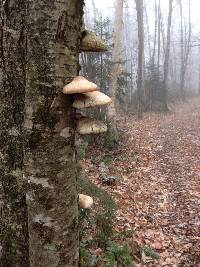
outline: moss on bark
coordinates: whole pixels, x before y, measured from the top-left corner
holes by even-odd
[[[25,267],[29,266],[27,216],[27,209],[25,195],[25,186],[22,173],[23,165],[23,128],[22,126],[24,118],[24,105],[26,82],[25,78],[26,58],[26,35],[25,30],[26,0],[17,0],[10,3],[7,1],[0,1],[0,19],[1,23],[0,32],[0,118],[0,204],[1,211],[0,230],[0,266],[5,267]]]

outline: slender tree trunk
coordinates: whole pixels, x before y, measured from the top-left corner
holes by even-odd
[[[109,88],[110,96],[112,100],[112,102],[108,107],[108,111],[107,118],[108,116],[109,129],[108,133],[110,136],[111,134],[114,141],[118,141],[118,134],[116,118],[116,101],[117,81],[118,77],[121,72],[121,62],[120,64],[121,56],[120,57],[121,49],[121,40],[123,24],[123,6],[124,0],[117,0],[116,3],[115,15],[114,26],[114,45],[112,57],[112,64],[113,64],[110,75],[110,83]]]
[[[95,4],[95,1],[93,0],[92,1],[93,12],[94,18],[94,25],[97,21],[97,12]]]
[[[198,50],[199,52],[199,63],[198,76],[198,93],[200,96],[200,45]]]
[[[0,266],[5,267],[29,267],[28,238],[28,222],[26,200],[25,189],[25,185],[22,172],[23,168],[23,132],[24,106],[26,82],[25,78],[26,64],[26,21],[25,23],[27,5],[27,1],[23,0],[10,1],[0,1],[0,91],[0,208],[1,212],[0,227]]]
[[[144,87],[144,33],[143,14],[143,0],[136,0],[137,19],[138,27],[138,70],[137,89],[138,96],[137,105],[138,105],[137,110],[139,120],[141,118],[142,118],[143,107],[142,106],[142,98]]]
[[[154,68],[155,62],[156,47],[157,41],[157,27],[158,21],[158,17],[157,13],[158,15],[157,9],[158,11],[157,6],[157,0],[155,0],[155,19],[154,34],[154,42],[153,49],[152,58],[151,63],[152,61],[152,65]]]
[[[124,20],[124,31],[125,45],[126,61],[125,68],[125,72],[130,73],[130,77],[127,76],[126,78],[127,86],[127,92],[125,98],[126,107],[125,110],[127,112],[131,105],[132,92],[133,84],[133,61],[132,63],[133,55],[133,46],[132,37],[130,33],[130,27],[131,23],[129,9],[127,4],[127,8],[125,9]]]
[[[153,50],[150,63],[151,63],[152,74],[154,78],[156,76],[155,61],[156,52],[157,40],[157,36],[158,20],[158,13],[157,0],[155,0],[154,7],[155,20],[154,29],[154,35]],[[149,103],[148,105],[150,110],[152,110],[154,98],[153,100],[153,92],[152,88],[150,88],[149,93],[148,103]]]
[[[200,64],[199,66],[199,71],[198,84],[198,93],[200,96]]]
[[[101,52],[100,57],[100,67],[101,71],[100,82],[100,89],[102,89],[103,85],[102,87],[103,81],[103,56]],[[100,36],[102,40],[103,37],[103,30],[102,19],[102,15],[101,18],[101,27],[100,25],[101,29],[101,35]]]
[[[163,59],[165,55],[165,30],[163,20],[163,16],[161,11],[160,9],[161,14],[160,12],[161,20],[161,29],[162,39],[163,53]]]
[[[161,9],[160,0],[159,0],[158,9],[158,47],[157,62],[157,66],[159,72],[160,66],[160,59],[161,43]]]
[[[176,88],[177,84],[177,55],[176,51],[177,53],[176,47],[173,41],[172,46],[172,67],[171,65],[172,73],[172,79],[175,86]]]
[[[132,60],[133,56],[133,52],[131,50],[131,67],[130,65],[131,70],[130,85],[130,95],[129,106],[131,106],[132,102],[133,87],[133,58]]]
[[[164,76],[162,92],[162,99],[161,97],[162,103],[162,110],[164,111],[168,111],[167,102],[167,85],[169,70],[169,63],[170,51],[171,35],[171,31],[172,15],[173,7],[172,9],[173,0],[169,0],[169,8],[168,17],[167,34],[167,41],[165,54],[164,65]]]
[[[184,102],[185,100],[185,78],[187,70],[191,43],[191,1],[189,0],[189,19],[188,26],[189,24],[188,31],[188,37],[186,32],[185,34],[185,39],[184,41],[183,30],[183,18],[182,5],[182,1],[179,2],[180,8],[181,26],[181,68],[180,83],[180,87],[181,97]]]
[[[179,4],[180,10],[180,30],[181,36],[180,40],[181,52],[181,62],[180,79],[180,89],[181,97],[183,97],[183,94],[184,88],[181,87],[184,86],[183,76],[184,70],[184,49],[183,32],[183,19],[182,4],[182,0],[180,0]]]
[[[150,61],[152,57],[151,51],[152,52],[151,46],[150,35],[149,20],[147,9],[145,1],[144,3],[144,8],[146,20],[147,29],[147,33],[148,47],[149,57]]]
[[[83,6],[83,2],[79,0],[70,1],[66,0],[59,2],[42,0],[39,2],[33,0],[29,1],[28,36],[28,54],[26,106],[27,108],[25,124],[27,141],[25,169],[30,188],[28,195],[29,227],[30,251],[30,266],[35,267],[78,266],[78,211],[76,185],[76,176],[74,142],[74,130],[73,111],[71,107],[72,101],[71,97],[63,95],[62,90],[63,86],[71,81],[72,77],[76,76],[78,72],[79,66],[78,60],[79,56],[79,39],[82,21]]]

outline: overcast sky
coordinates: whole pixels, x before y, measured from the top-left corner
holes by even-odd
[[[196,26],[196,31],[200,32],[200,0],[191,0],[191,4],[192,22],[193,26]],[[112,14],[115,1],[113,0],[94,0],[95,2],[96,7],[101,10],[102,10],[103,14],[107,15],[108,14]],[[129,3],[128,5],[133,7],[134,5],[133,6],[134,1],[132,0],[128,0],[130,1],[125,1]],[[165,2],[167,7],[169,0],[162,0],[162,6]],[[86,0],[86,6],[88,6],[91,4],[91,0]],[[151,0],[146,0],[146,2],[154,3],[153,2],[155,1]],[[188,1],[187,0],[183,0],[183,3],[187,4]],[[176,3],[176,0],[174,0],[174,3]]]

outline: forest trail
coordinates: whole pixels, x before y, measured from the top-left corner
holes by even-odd
[[[104,186],[105,189],[111,193],[118,205],[116,230],[120,232],[128,229],[132,229],[136,230],[136,242],[139,244],[150,246],[159,252],[161,259],[157,262],[151,263],[148,258],[144,259],[148,264],[138,264],[138,266],[177,266],[182,267],[187,266],[196,267],[200,266],[200,98],[196,98],[191,100],[187,103],[180,104],[173,112],[166,115],[150,114],[146,114],[143,120],[138,121],[131,115],[121,120],[120,125],[121,129],[124,129],[125,135],[123,143],[117,151],[104,151],[104,157],[110,155],[112,158],[112,162],[109,166],[109,175],[121,175],[123,178],[122,182],[112,186]],[[98,170],[98,166],[92,166],[94,171],[90,175],[92,180],[96,183],[101,184],[101,175]],[[100,150],[94,153],[100,155]]]

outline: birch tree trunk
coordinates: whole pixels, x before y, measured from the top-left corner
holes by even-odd
[[[143,0],[136,0],[137,19],[138,27],[138,70],[137,89],[138,96],[137,105],[138,105],[137,110],[139,120],[141,118],[142,118],[143,107],[142,106],[142,98],[144,87],[144,31],[143,12]]]
[[[167,42],[165,51],[164,66],[164,76],[162,92],[162,99],[161,97],[162,103],[162,110],[164,111],[168,111],[167,102],[167,85],[169,70],[169,62],[170,52],[171,34],[171,29],[172,17],[172,13],[173,9],[172,8],[173,0],[169,0],[169,6],[168,17],[167,34]]]
[[[110,75],[110,84],[109,88],[110,96],[112,100],[112,102],[108,107],[108,114],[107,114],[109,126],[109,130],[108,134],[110,135],[111,133],[113,140],[118,141],[118,133],[116,119],[116,101],[117,81],[119,74],[120,76],[121,70],[121,65],[120,61],[121,59],[120,55],[121,51],[121,40],[123,24],[123,6],[124,0],[116,0],[115,18],[114,23],[114,46],[112,56],[112,64],[113,64]]]
[[[78,210],[76,186],[76,171],[74,151],[74,126],[72,105],[72,98],[62,94],[62,87],[78,74],[79,64],[79,40],[83,11],[83,0],[71,0],[55,1],[14,0],[12,1],[0,1],[0,51],[1,55],[0,76],[0,193],[1,200],[0,205],[1,210],[0,233],[0,267],[47,267],[78,266]],[[24,157],[24,147],[26,152]]]
[[[32,0],[29,3],[28,34],[27,84],[26,103],[26,119],[25,123],[27,140],[26,159],[26,174],[30,187],[28,194],[29,232],[30,266],[35,267],[60,267],[65,266],[69,267],[78,265],[78,210],[76,186],[76,175],[74,141],[74,126],[72,105],[72,98],[63,94],[62,89],[64,85],[71,81],[72,78],[78,74],[79,64],[78,60],[79,56],[79,39],[82,21],[83,7],[83,1],[79,0],[48,1],[42,0],[38,1]]]

